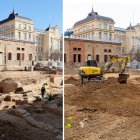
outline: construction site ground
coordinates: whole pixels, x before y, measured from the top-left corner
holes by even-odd
[[[81,86],[80,83],[79,76],[73,72],[72,74],[67,72],[65,76],[65,86],[64,90],[65,94],[64,98],[65,102],[65,139],[68,140],[140,140],[140,71],[130,70],[127,72],[130,76],[127,84],[119,84],[117,81],[118,73],[109,73],[105,75],[107,80],[103,81],[95,81],[87,82]]]
[[[62,80],[62,75],[51,75],[51,77],[54,77],[54,83],[50,82],[49,75],[45,72],[41,71],[43,72],[36,71],[38,72],[12,71],[7,71],[3,72],[0,72],[0,79],[11,78],[15,80],[20,83],[21,87],[23,87],[25,93],[19,93],[17,94],[13,92],[7,93],[0,93],[0,140],[55,140],[62,140],[63,123],[62,120],[62,87],[64,86],[60,85],[60,84]],[[53,100],[49,102],[46,98],[42,99],[40,90],[42,86],[42,84],[47,82],[47,93],[50,93],[55,94],[56,100]],[[6,96],[10,96],[11,100],[7,101],[3,101]],[[18,102],[21,104],[16,104],[16,102]]]

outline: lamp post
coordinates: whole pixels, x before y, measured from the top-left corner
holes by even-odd
[[[4,70],[7,70],[7,50],[6,45],[5,43],[4,52]]]

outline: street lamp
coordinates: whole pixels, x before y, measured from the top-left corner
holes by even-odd
[[[5,43],[4,52],[4,70],[7,70],[7,50],[6,45]]]

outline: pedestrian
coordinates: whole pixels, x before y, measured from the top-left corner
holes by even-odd
[[[41,92],[42,97],[43,99],[46,91],[46,89],[47,83],[45,83],[42,85]]]

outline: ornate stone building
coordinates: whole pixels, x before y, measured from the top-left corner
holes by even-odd
[[[127,28],[126,33],[126,38],[125,36],[126,44],[126,53],[131,53],[133,49],[134,51],[135,49],[135,51],[139,49],[140,49],[140,24],[138,23],[137,25],[133,26],[130,24],[131,25]]]
[[[62,40],[62,36],[60,34],[60,30],[58,26],[57,25],[53,27],[50,27],[50,26],[45,30],[35,29],[34,32],[35,37],[36,41],[36,45],[37,57],[39,61],[43,61],[41,60],[45,61],[50,59],[51,58],[51,54],[55,52],[63,53],[62,52],[62,46],[61,42]]]
[[[64,58],[65,62],[72,63],[79,63],[84,61],[88,59],[93,59],[100,63],[103,63],[107,61],[111,55],[116,55],[120,54],[120,50],[121,44],[118,39],[117,40],[114,36],[115,33],[114,26],[115,23],[113,19],[108,17],[102,16],[100,15],[92,9],[92,10],[88,15],[87,17],[79,21],[74,24],[73,29],[68,30],[65,34],[66,37],[64,41],[65,45],[65,51]]]
[[[80,62],[86,60],[89,56],[94,59],[100,62],[105,62],[107,58],[108,59],[110,55],[129,55],[133,50],[137,50],[140,49],[140,24],[138,24],[134,26],[130,25],[128,28],[124,29],[119,27],[115,27],[115,23],[113,19],[108,17],[102,16],[100,15],[92,9],[92,10],[87,16],[87,17],[79,21],[74,24],[73,28],[69,29],[65,32],[65,62],[74,63]],[[82,51],[80,53],[80,44],[81,44],[81,49]]]
[[[114,38],[114,24],[115,24],[114,20],[108,17],[102,16],[101,16],[96,12],[93,11],[93,8],[92,10],[85,19],[83,19],[75,23],[73,27],[73,36],[78,39],[84,39],[93,40],[114,42],[115,41]]]
[[[14,10],[13,11],[9,16],[8,18],[1,21],[0,22],[0,36],[3,37],[8,38],[12,38],[20,40],[29,41],[34,41],[34,38],[35,40],[33,33],[34,35],[34,24],[32,20],[28,18],[23,17],[18,15],[18,13],[15,13]]]
[[[0,64],[1,68],[7,69],[11,69],[13,64],[13,68],[20,69],[22,69],[32,64],[32,61],[45,61],[49,59],[49,54],[50,56],[51,52],[58,51],[62,53],[60,45],[61,36],[60,35],[59,27],[57,26],[51,27],[49,26],[46,30],[34,29],[34,23],[31,19],[21,16],[19,16],[17,12],[16,14],[13,9],[13,12],[5,19],[1,21],[0,22],[0,59],[1,57]]]

